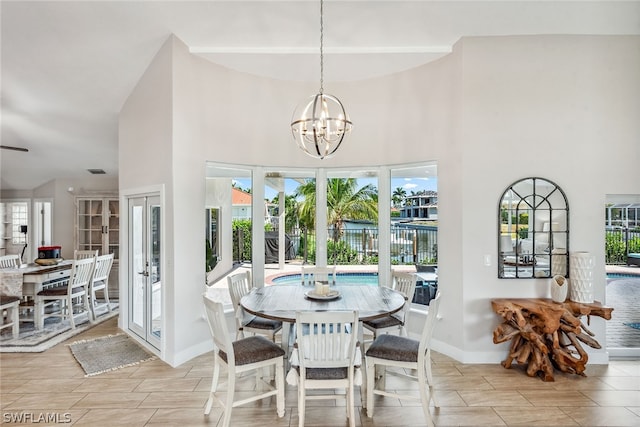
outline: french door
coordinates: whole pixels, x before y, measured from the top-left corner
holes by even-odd
[[[128,198],[129,232],[129,269],[128,273],[129,293],[129,329],[156,348],[160,349],[162,333],[162,282],[161,259],[161,208],[159,195],[147,195]]]

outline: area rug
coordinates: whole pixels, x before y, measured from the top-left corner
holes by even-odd
[[[628,326],[635,329],[640,329],[640,323],[624,323],[624,325]]]
[[[96,375],[145,362],[156,358],[140,346],[126,334],[118,334],[116,335],[110,335],[89,340],[78,341],[69,345],[71,352],[86,373],[85,377]]]
[[[76,319],[76,328],[72,329],[68,320],[62,321],[58,318],[51,318],[45,319],[45,324],[43,330],[35,330],[32,322],[21,323],[20,328],[20,333],[18,338],[13,338],[10,333],[10,329],[6,328],[0,336],[0,353],[19,352],[43,352],[50,348],[99,324],[114,317],[118,316],[118,303],[111,303],[112,312],[108,312],[105,308],[104,313],[100,314],[94,323],[91,323],[86,315],[80,316]]]

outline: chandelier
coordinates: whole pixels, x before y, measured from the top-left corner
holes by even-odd
[[[342,103],[334,96],[324,93],[323,87],[324,67],[323,35],[324,31],[323,22],[323,0],[320,0],[320,88],[319,93],[311,97],[310,100],[297,107],[293,114],[291,126],[293,137],[299,147],[307,154],[315,158],[322,159],[330,157],[335,153],[346,136],[352,130],[352,123],[349,118]]]

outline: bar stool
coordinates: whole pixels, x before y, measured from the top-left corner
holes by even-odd
[[[0,311],[2,319],[2,323],[0,326],[0,330],[10,327],[12,327],[12,332],[13,338],[18,338],[19,334],[19,306],[21,298],[17,296],[10,296],[0,295]],[[6,312],[6,321],[5,318],[5,310]]]

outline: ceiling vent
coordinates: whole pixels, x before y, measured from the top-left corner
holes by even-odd
[[[106,172],[102,169],[86,169],[92,174],[106,174]]]

